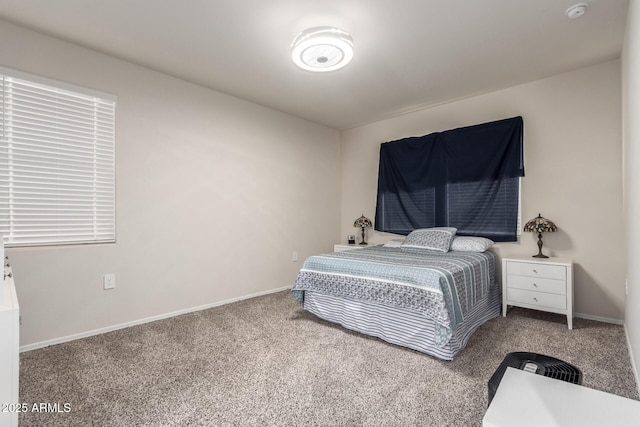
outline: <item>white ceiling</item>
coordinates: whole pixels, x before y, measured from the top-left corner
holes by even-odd
[[[569,20],[563,12],[578,0],[0,0],[0,18],[232,95],[338,129],[344,129],[415,109],[503,88],[619,57],[624,33],[628,0],[585,0],[589,5],[587,13],[579,19]],[[290,60],[290,45],[296,34],[305,28],[322,25],[337,26],[349,32],[354,39],[355,57],[346,68],[333,72],[316,74],[298,69]]]

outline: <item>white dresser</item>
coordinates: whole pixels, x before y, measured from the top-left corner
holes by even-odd
[[[512,257],[513,258],[502,258],[503,317],[507,315],[507,308],[510,305],[567,315],[568,328],[572,330],[573,310],[573,264],[571,259],[563,258],[552,258]]]
[[[13,410],[11,404],[19,404],[18,384],[19,378],[19,307],[11,268],[5,265],[7,260],[3,260],[5,278],[0,286],[0,398],[0,405],[8,405],[0,409],[0,427],[18,426],[18,412]]]

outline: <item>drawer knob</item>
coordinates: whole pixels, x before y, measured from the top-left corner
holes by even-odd
[[[532,270],[534,274],[535,272],[537,275],[537,270],[534,269]]]
[[[537,288],[539,286],[535,283],[533,283],[533,286]]]
[[[534,301],[538,302],[537,298],[535,297],[533,297]]]

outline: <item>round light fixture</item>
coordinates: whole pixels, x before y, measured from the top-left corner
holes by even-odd
[[[346,32],[338,28],[322,26],[310,28],[299,33],[294,39],[292,43],[292,60],[299,67],[306,70],[317,72],[326,72],[336,70],[345,66],[350,62],[353,57],[353,42],[351,36]]]
[[[580,17],[586,13],[588,5],[587,3],[578,3],[568,8],[565,12],[566,16],[571,19],[575,19]]]

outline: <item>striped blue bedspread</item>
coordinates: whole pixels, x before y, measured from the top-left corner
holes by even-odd
[[[436,346],[443,346],[448,342],[457,326],[464,321],[466,313],[489,292],[490,288],[496,284],[496,256],[490,252],[449,252],[445,253],[418,249],[371,246],[367,248],[313,256],[306,259],[291,292],[298,303],[303,304],[305,290],[384,305],[389,305],[412,310],[424,314],[437,324],[435,342]]]

